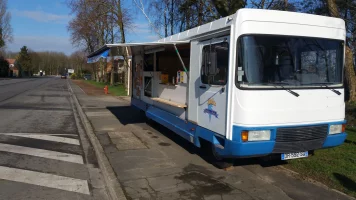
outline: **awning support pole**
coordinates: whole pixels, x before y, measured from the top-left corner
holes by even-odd
[[[174,47],[180,61],[183,67],[185,72],[186,72],[188,78],[189,78],[189,74],[187,68],[186,68],[184,63],[176,46],[176,44],[173,44]]]

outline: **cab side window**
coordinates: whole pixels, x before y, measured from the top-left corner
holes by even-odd
[[[220,42],[222,43],[217,43],[209,45],[204,46],[202,50],[202,57],[201,76],[201,80],[203,84],[216,85],[225,85],[227,81],[228,72],[229,56],[229,43],[227,42]],[[212,65],[212,64],[216,66],[216,71],[212,74],[208,72],[209,66]]]

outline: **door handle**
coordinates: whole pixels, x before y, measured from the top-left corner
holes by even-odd
[[[204,85],[202,85],[200,86],[198,87],[204,89],[208,88]]]

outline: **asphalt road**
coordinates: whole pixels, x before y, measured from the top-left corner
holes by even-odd
[[[97,163],[92,148],[85,135],[73,105],[67,85],[67,80],[53,77],[49,78],[40,78],[20,79],[0,80],[0,199],[79,199],[108,199]]]

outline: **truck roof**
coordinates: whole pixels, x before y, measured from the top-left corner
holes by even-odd
[[[233,24],[232,22],[238,19],[241,24],[247,21],[272,22],[283,23],[295,24],[326,27],[332,28],[341,29],[345,30],[345,23],[343,19],[318,15],[295,12],[260,9],[243,8],[238,10],[235,14],[219,19],[197,27],[176,34],[159,40],[156,42],[167,42],[174,41],[189,40],[207,33],[217,30],[227,28]]]

